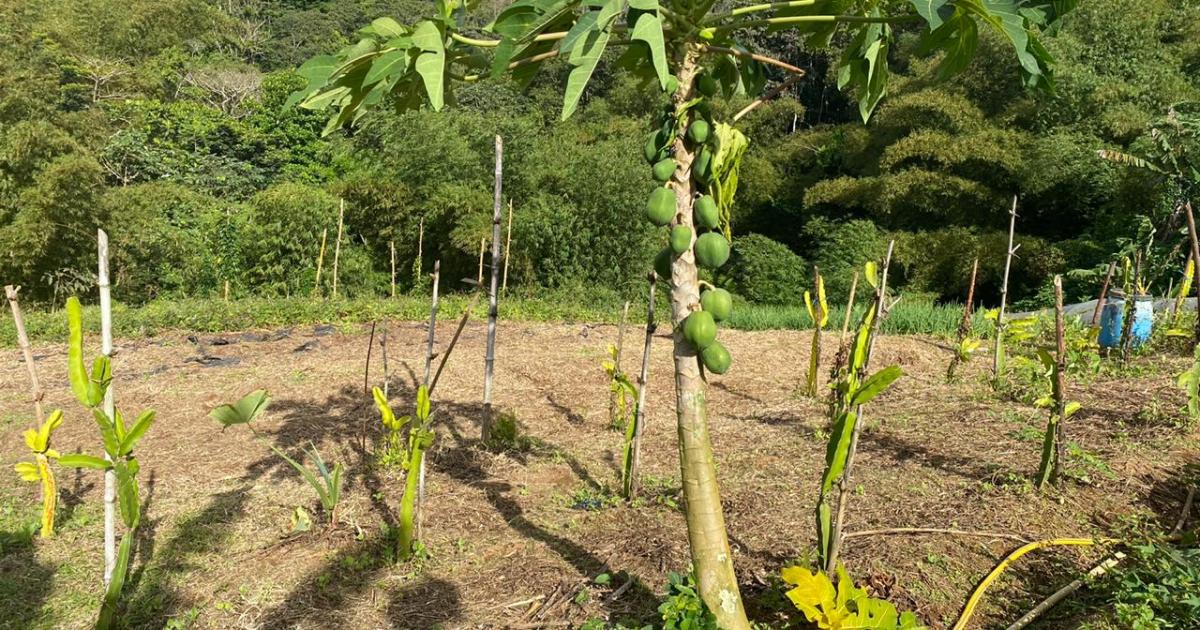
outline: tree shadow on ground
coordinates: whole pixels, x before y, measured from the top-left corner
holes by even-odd
[[[1003,468],[1000,464],[982,461],[978,458],[955,454],[949,454],[903,438],[889,432],[864,430],[860,435],[860,453],[868,450],[862,447],[867,446],[879,456],[898,462],[914,461],[922,465],[955,475],[970,481],[981,481],[993,478]]]
[[[18,629],[34,627],[41,617],[46,598],[54,590],[55,568],[37,561],[33,539],[37,534],[36,526],[32,525],[27,529],[16,531],[0,531],[0,627]]]

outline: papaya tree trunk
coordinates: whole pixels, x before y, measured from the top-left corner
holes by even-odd
[[[709,432],[706,399],[706,382],[701,373],[699,357],[694,349],[683,337],[681,323],[692,311],[700,310],[697,268],[691,248],[672,260],[670,299],[675,330],[673,336],[678,429],[681,475],[691,556],[701,597],[717,619],[718,626],[725,630],[749,630],[749,625],[740,594],[726,532]],[[675,159],[678,165],[672,183],[676,199],[676,215],[671,225],[693,226],[693,200],[696,192],[690,175],[694,154],[681,136],[675,140]],[[698,70],[699,46],[691,45],[687,48],[678,76],[680,85],[673,97],[677,109],[693,97],[693,86]]]

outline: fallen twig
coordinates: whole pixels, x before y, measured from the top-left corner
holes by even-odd
[[[1084,578],[1080,578],[1073,581],[1049,596],[1007,628],[1007,630],[1019,630],[1025,627],[1047,611],[1083,586],[1085,582]],[[1086,577],[1091,578],[1099,577],[1115,566],[1121,560],[1126,557],[1122,552],[1116,552],[1113,556],[1105,560],[1089,571]]]
[[[998,538],[1002,538],[1024,543],[1029,543],[1029,539],[1018,535],[998,532],[977,531],[937,528],[891,528],[889,529],[865,530],[843,534],[843,538],[851,538],[881,535],[926,534],[941,534]]]
[[[1189,489],[1179,518],[1171,532],[1173,534],[1179,533],[1183,528],[1189,516],[1196,492],[1196,487],[1192,485]]]

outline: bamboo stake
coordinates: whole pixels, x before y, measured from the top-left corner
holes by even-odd
[[[1200,238],[1199,240],[1191,201],[1187,201],[1183,204],[1187,221],[1192,251],[1192,256],[1196,263],[1196,274],[1200,281]],[[1194,284],[1197,297],[1196,310],[1197,315],[1196,320],[1194,338],[1194,346],[1200,343],[1200,282],[1195,280]]]
[[[641,444],[645,421],[645,408],[652,339],[656,329],[655,310],[655,293],[657,274],[652,270],[648,275],[649,291],[648,295],[647,316],[641,369],[638,381],[638,398],[635,416],[635,424],[629,475],[629,499],[636,495],[640,487],[640,464]]]
[[[1014,194],[1010,215],[1010,223],[1004,273],[1002,283],[1001,300],[996,321],[996,327],[993,352],[993,376],[997,385],[1000,381],[1001,375],[1004,369],[1003,352],[1004,317],[1007,299],[1008,286],[1012,257],[1020,246],[1013,246],[1015,231],[1015,223],[1017,216],[1017,209],[1018,197]]]
[[[340,252],[340,245],[342,240],[344,220],[344,199],[339,201],[338,231],[335,243],[335,253],[333,269],[332,290],[332,296],[335,300],[338,295],[338,275]]]
[[[963,309],[963,314],[956,334],[957,344],[954,354],[947,370],[946,381],[950,382],[954,380],[955,372],[962,359],[959,349],[970,334],[973,326],[973,306],[979,260],[977,256],[974,260],[969,285],[967,299]]]
[[[327,228],[323,228],[320,248],[317,261],[316,276],[313,292],[314,297],[318,296],[320,292],[321,277],[323,262],[326,250]]]
[[[1105,304],[1112,277],[1117,263],[1113,260],[1110,264],[1100,291],[1096,306],[1093,313],[1090,326],[1094,328],[1098,326],[1100,315]]]
[[[858,443],[865,420],[863,416],[863,409],[860,404],[853,412],[856,418],[842,474],[838,483],[838,495],[836,515],[831,534],[830,553],[826,563],[826,573],[832,573],[837,566],[842,540],[845,513],[848,503],[851,476]],[[872,357],[878,332],[889,308],[887,301],[887,282],[895,243],[893,239],[889,244],[881,271],[880,282],[875,298],[875,316],[872,322],[870,336],[861,370],[861,377],[865,377]]]
[[[386,399],[389,394],[390,376],[387,349],[387,337],[388,329],[386,319],[383,326],[380,345],[383,371],[383,391]]]
[[[428,329],[423,385],[430,390],[430,375],[434,344],[439,303],[440,265],[440,260],[436,260],[434,267],[430,317]],[[415,539],[420,541],[423,524],[423,511],[425,492],[425,458],[422,457],[418,473],[418,491],[415,509],[416,513],[415,534]]]
[[[506,240],[504,250],[503,277],[502,282],[502,292],[506,294],[507,288],[507,281],[510,255],[511,245],[511,236],[513,216],[513,203],[510,197],[508,208],[508,216],[506,232]]]
[[[394,241],[389,241],[390,256],[391,264],[391,297],[396,298],[396,257]]]
[[[478,267],[477,286],[482,286],[483,284],[484,257],[486,250],[486,238],[481,238],[478,259]]]
[[[497,263],[500,257],[500,231],[502,199],[503,149],[502,137],[495,135],[495,164],[494,201],[492,227],[492,269],[489,296],[489,303],[483,404],[484,408],[484,416],[482,422],[482,438],[485,443],[490,439],[492,420],[492,397],[495,351],[496,324],[498,315],[497,294],[500,268]]]
[[[1050,480],[1055,484],[1060,477],[1065,440],[1066,402],[1065,378],[1066,360],[1065,331],[1063,308],[1063,295],[1061,274],[1054,277],[1055,303],[1056,359],[1054,390],[1057,420],[1054,427],[1054,460]],[[1048,426],[1047,433],[1052,429]]]
[[[111,360],[113,352],[111,295],[109,277],[109,262],[108,235],[100,228],[97,232],[98,246],[98,281],[101,316],[101,328],[102,354]],[[112,578],[116,562],[116,502],[117,498],[115,474],[111,468],[105,472],[104,503],[104,556],[105,560],[103,582],[107,586]],[[114,385],[110,383],[105,392],[102,407],[103,412],[110,418],[114,418]],[[111,461],[106,451],[105,458]]]
[[[859,277],[859,273],[856,269],[854,273],[847,303],[847,305],[840,337],[840,345],[845,345],[855,300],[855,295]]]
[[[421,285],[423,265],[423,245],[424,223],[424,217],[422,216],[419,222],[418,249],[415,262],[414,287],[418,287]]]
[[[423,382],[427,387],[430,383],[431,369],[439,303],[440,265],[440,259],[435,262],[432,278],[432,286],[431,309],[427,335],[427,343],[424,372]]]
[[[27,334],[18,300],[19,287],[11,285],[5,285],[5,293],[12,311],[18,344],[22,352],[24,362],[30,382],[31,399],[35,410],[36,422],[33,428],[38,429],[44,420],[44,412],[42,403],[44,395],[32,353],[31,345]]]
[[[229,280],[224,280],[224,302],[229,302],[230,284]]]

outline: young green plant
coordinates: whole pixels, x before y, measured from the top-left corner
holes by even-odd
[[[395,421],[396,425],[409,427],[407,444],[404,451],[405,459],[404,469],[406,472],[404,492],[401,499],[398,534],[398,555],[401,560],[408,560],[418,548],[420,544],[414,537],[416,507],[419,490],[419,474],[426,451],[432,443],[435,435],[431,428],[432,418],[429,390],[425,385],[418,386],[415,412],[413,416],[404,416]],[[376,387],[375,392],[377,406],[384,417],[394,417],[394,413],[380,391]]]
[[[887,270],[893,249],[890,245],[882,276],[878,272],[874,262],[866,263],[864,277],[869,285],[875,288],[874,300],[862,317],[849,352],[847,368],[841,380],[834,384],[835,398],[830,410],[832,422],[826,453],[826,465],[820,486],[816,515],[818,550],[820,559],[827,572],[836,567],[841,543],[841,533],[848,497],[850,475],[853,469],[854,457],[862,424],[863,406],[883,391],[902,375],[901,369],[894,364],[873,374],[868,373],[870,360],[879,326],[887,311]],[[832,502],[835,484],[838,491],[836,509]]]
[[[784,583],[791,587],[785,594],[795,607],[801,611],[810,624],[814,624],[818,628],[830,630],[857,630],[869,628],[879,630],[918,630],[924,628],[914,613],[907,611],[899,613],[893,604],[884,599],[870,597],[865,588],[856,587],[842,565],[838,564],[835,571],[838,578],[836,586],[826,572],[814,571],[798,566],[783,568],[781,575]]]
[[[155,420],[154,410],[144,410],[131,425],[127,425],[119,410],[111,406],[111,415],[105,408],[110,406],[109,388],[112,378],[110,360],[102,354],[96,358],[90,373],[86,370],[83,357],[82,310],[78,300],[72,296],[67,302],[69,336],[68,355],[68,375],[72,389],[80,403],[89,409],[99,429],[106,459],[80,454],[59,456],[59,465],[102,470],[114,474],[116,495],[121,519],[126,531],[122,535],[101,607],[97,628],[109,628],[114,623],[125,581],[127,577],[137,530],[141,521],[141,500],[137,476],[141,467],[133,451]]]
[[[622,496],[628,500],[632,497],[633,485],[632,480],[633,454],[633,445],[637,430],[639,389],[617,365],[618,350],[617,346],[609,345],[609,358],[603,362],[603,366],[609,377],[609,386],[612,402],[610,422],[612,426],[622,430],[624,436],[622,450],[621,471]]]
[[[297,471],[310,487],[314,490],[331,526],[336,527],[338,523],[338,513],[343,483],[343,465],[337,462],[332,469],[327,466],[314,445],[310,442],[309,448],[302,451],[315,465],[316,475],[300,462],[290,457],[280,449],[266,441],[254,428],[251,423],[265,411],[270,401],[269,393],[264,390],[254,390],[234,403],[219,405],[210,411],[209,416],[222,425],[222,431],[232,426],[245,424],[255,439],[262,443]]]
[[[814,288],[813,292],[806,290],[804,294],[805,306],[813,327],[809,366],[806,380],[805,393],[811,397],[818,397],[818,373],[820,368],[821,348],[821,333],[829,318],[829,311],[823,279],[818,268],[814,267]]]
[[[1064,328],[1062,285],[1061,276],[1054,276],[1055,300],[1056,353],[1052,356],[1048,350],[1038,349],[1038,355],[1051,382],[1051,395],[1038,400],[1035,405],[1041,408],[1049,409],[1049,415],[1043,439],[1041,458],[1036,484],[1039,489],[1044,487],[1046,483],[1056,483],[1061,474],[1065,436],[1065,420],[1081,409],[1079,403],[1066,401],[1066,384],[1065,377],[1067,353]]]

